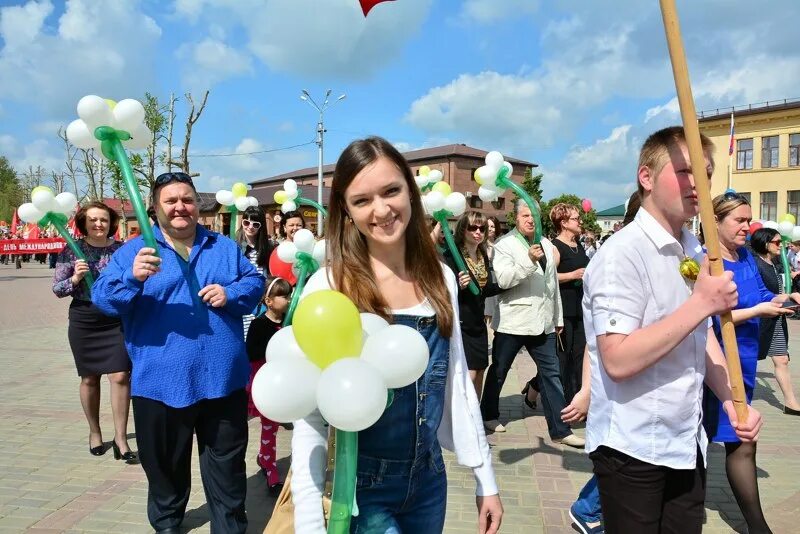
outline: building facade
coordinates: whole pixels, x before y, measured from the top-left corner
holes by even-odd
[[[485,164],[486,151],[461,144],[454,144],[432,148],[410,151],[403,154],[414,173],[418,175],[420,167],[427,166],[432,170],[437,169],[443,173],[443,181],[447,182],[455,191],[464,193],[467,198],[468,210],[477,210],[489,216],[496,216],[504,224],[506,213],[512,209],[513,192],[508,191],[495,202],[485,203],[479,198],[477,193],[479,186],[473,179],[474,170]],[[282,189],[284,181],[291,178],[297,182],[302,196],[317,201],[317,189],[318,167],[311,167],[251,182],[252,189],[249,193],[258,199],[261,207],[267,210],[268,227],[271,235],[275,234],[275,217],[279,212],[279,207],[274,201],[273,196],[276,191]],[[520,184],[527,169],[539,166],[535,163],[509,157],[505,158],[513,167],[512,180]],[[330,193],[330,186],[335,165],[330,164],[323,166],[323,205],[327,205]],[[301,205],[298,209],[302,212],[310,229],[316,231],[317,210]]]
[[[750,200],[754,219],[777,221],[783,214],[790,213],[800,220],[800,99],[796,99],[701,112],[698,117],[700,130],[712,140],[715,146],[715,169],[711,189],[712,196],[722,194],[729,186]],[[729,158],[731,112],[734,116],[735,138],[733,154]]]

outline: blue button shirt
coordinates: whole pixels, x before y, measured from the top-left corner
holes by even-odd
[[[108,266],[92,287],[92,301],[105,315],[121,317],[126,346],[132,362],[131,394],[160,401],[171,407],[186,407],[204,399],[220,398],[246,386],[250,370],[244,343],[242,316],[251,312],[263,295],[264,279],[242,254],[237,243],[199,225],[188,263],[167,244],[159,227],[153,228],[162,260],[159,272],[142,282],[133,277],[132,268],[134,257],[144,245],[142,237],[129,241],[113,255]],[[209,284],[219,284],[226,290],[227,302],[223,308],[213,308],[197,295],[201,289]]]

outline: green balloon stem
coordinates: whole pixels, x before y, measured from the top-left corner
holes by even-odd
[[[784,272],[783,280],[784,286],[784,291],[788,296],[792,291],[792,282],[790,274],[791,272],[786,249],[789,242],[790,242],[790,238],[781,236],[781,244],[780,251],[781,261]]]
[[[333,485],[331,511],[327,529],[327,534],[349,534],[351,518],[357,508],[355,498],[357,462],[358,442],[358,433],[343,431],[336,428],[335,445],[335,465],[333,479]]]
[[[313,200],[302,197],[298,197],[296,200],[297,204],[301,205],[305,205],[313,207],[322,213],[323,217],[327,218],[328,214],[326,209],[320,204]]]
[[[454,238],[447,222],[447,216],[451,213],[445,210],[439,210],[433,214],[434,218],[439,222],[447,245],[453,257],[460,272],[465,272],[470,273],[462,256],[455,243]],[[477,297],[480,293],[479,289],[472,279],[471,279],[468,286],[471,293]]]
[[[284,327],[291,325],[292,323],[293,316],[299,302],[300,297],[302,293],[309,273],[309,267],[304,263],[300,265],[300,271],[298,275],[297,284],[293,291],[289,307],[283,322]]]
[[[495,183],[498,187],[507,188],[511,188],[519,197],[523,199],[530,209],[533,217],[535,226],[533,244],[540,244],[542,236],[542,230],[541,213],[537,203],[530,197],[526,191],[510,179],[508,175],[508,168],[504,166],[500,169]]]
[[[229,212],[231,216],[230,220],[229,235],[230,239],[235,240],[236,238],[236,231],[238,227],[238,208],[234,205],[228,206]]]
[[[109,127],[100,127],[95,130],[95,137],[101,140],[105,155],[105,146],[110,147],[111,157],[108,159],[114,159],[119,165],[125,186],[137,220],[142,237],[146,246],[155,250],[155,255],[159,254],[152,226],[146,211],[140,190],[135,180],[132,168],[120,139],[131,138],[127,132],[115,130]]]
[[[60,218],[55,214],[48,212],[40,222],[40,224],[43,222],[51,224],[66,242],[69,247],[78,259],[88,262],[87,258],[76,242],[70,234]],[[91,271],[87,271],[82,281],[86,284],[88,294],[91,295],[91,288],[94,282],[93,276]]]

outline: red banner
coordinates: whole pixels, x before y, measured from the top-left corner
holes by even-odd
[[[27,239],[5,240],[0,240],[0,254],[32,254],[57,253],[61,251],[66,244],[65,240],[60,238],[47,238],[45,239]]]

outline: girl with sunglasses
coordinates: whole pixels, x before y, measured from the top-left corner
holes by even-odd
[[[444,260],[457,277],[459,286],[458,301],[463,344],[471,381],[480,400],[482,390],[484,373],[489,363],[487,326],[484,320],[485,302],[486,298],[499,294],[500,288],[493,279],[493,272],[486,245],[487,231],[487,220],[481,212],[472,211],[462,214],[456,225],[455,242],[463,257],[469,271],[460,273],[450,249],[446,249],[443,255]],[[470,281],[474,281],[481,291],[475,296],[468,288]]]
[[[270,240],[266,231],[266,216],[260,207],[250,207],[243,212],[239,230],[236,235],[236,239],[244,255],[263,277],[269,273],[268,266],[270,255],[276,246]],[[250,324],[255,317],[254,313],[243,316],[244,334],[246,339]]]

